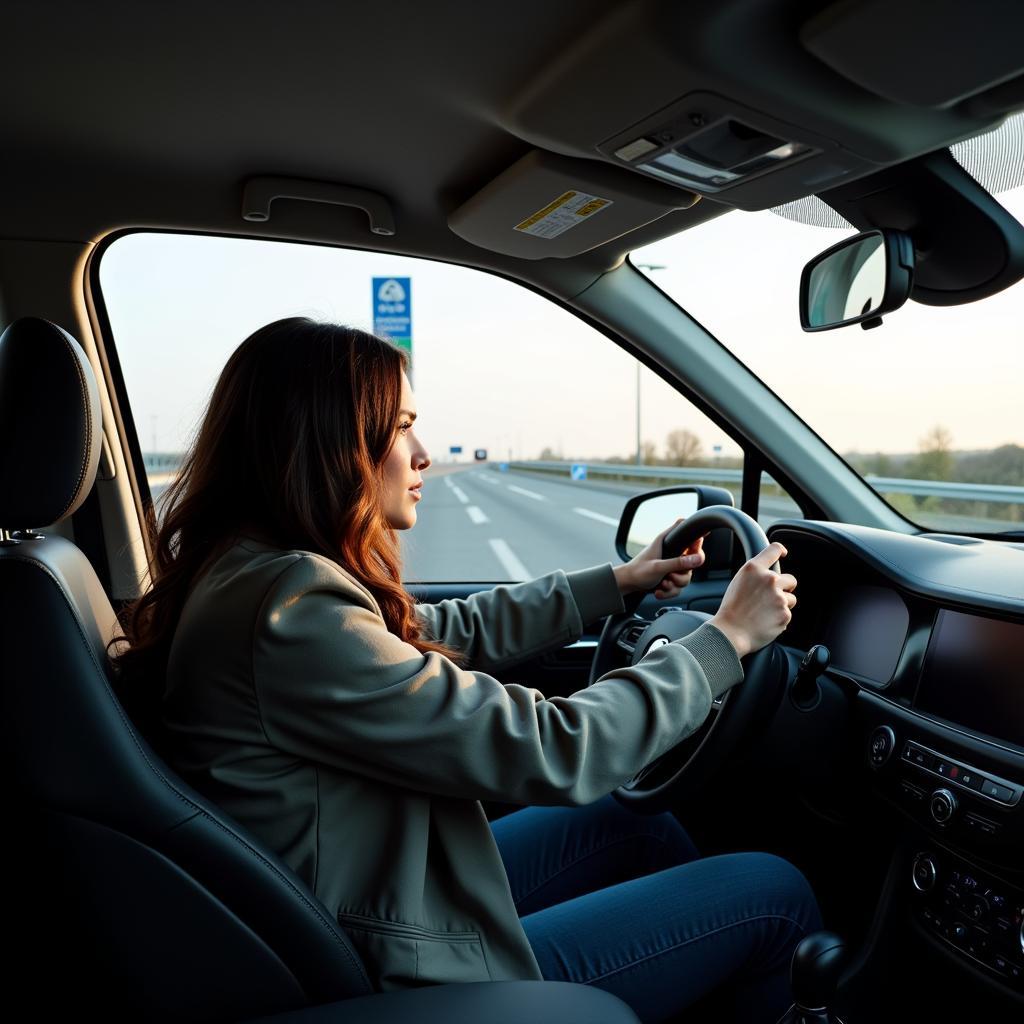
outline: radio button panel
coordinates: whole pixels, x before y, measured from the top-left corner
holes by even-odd
[[[986,799],[1003,808],[1014,807],[1020,802],[1024,788],[999,778],[909,740],[904,742],[901,754],[901,760],[934,775],[948,785],[954,785],[970,791],[974,796]]]

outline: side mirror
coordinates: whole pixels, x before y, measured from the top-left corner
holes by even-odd
[[[644,493],[630,498],[623,509],[615,541],[616,550],[623,561],[628,561],[646,547],[660,533],[680,518],[688,517],[701,508],[722,504],[734,506],[735,502],[731,492],[722,488],[707,486],[678,486]],[[715,530],[704,541],[705,563],[699,576],[714,568],[728,567],[731,563],[732,545],[732,532],[728,530]]]
[[[814,332],[860,323],[865,330],[880,325],[882,315],[903,306],[910,294],[913,281],[914,253],[910,236],[899,231],[873,230],[850,237],[818,255],[804,267],[800,285],[800,318],[803,331]]]

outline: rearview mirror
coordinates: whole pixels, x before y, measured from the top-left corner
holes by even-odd
[[[898,308],[906,302],[912,287],[914,258],[911,238],[901,231],[873,230],[850,237],[818,255],[804,267],[800,285],[800,315],[802,330],[810,332],[826,330],[857,323],[867,330],[882,323],[881,316]]]
[[[631,497],[622,512],[615,543],[616,549],[623,561],[628,561],[646,547],[660,533],[672,525],[679,518],[687,518],[699,509],[717,504],[734,505],[732,493],[722,488],[707,486],[678,486],[649,492]],[[705,544],[705,553],[710,561],[711,554]]]

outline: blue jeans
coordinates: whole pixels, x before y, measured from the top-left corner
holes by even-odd
[[[631,1006],[644,1023],[675,1020],[688,1007],[718,990],[716,1019],[774,1024],[792,1002],[788,974],[792,952],[802,937],[822,927],[819,909],[806,877],[788,861],[769,853],[743,852],[702,859],[689,836],[673,815],[641,816],[624,808],[610,795],[584,807],[528,807],[490,823],[508,875],[516,907],[544,978],[594,985],[614,993]]]

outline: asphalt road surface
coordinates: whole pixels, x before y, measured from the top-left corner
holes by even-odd
[[[426,474],[416,527],[401,534],[406,582],[469,581],[508,582],[532,578],[559,568],[568,571],[619,560],[614,548],[616,528],[627,498],[642,488],[614,488],[608,485],[562,480],[525,472],[499,472],[495,467],[469,466],[436,477]],[[785,515],[797,514],[793,506],[765,509],[762,526]]]
[[[582,485],[545,479],[526,473],[502,473],[485,467],[469,467],[440,477],[426,476],[415,528],[401,534],[406,581],[515,581],[536,577],[557,568],[574,570],[618,559],[614,550],[615,531],[627,495],[601,491]]]

